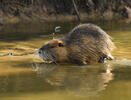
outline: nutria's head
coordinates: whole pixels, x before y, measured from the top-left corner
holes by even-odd
[[[54,40],[53,40],[41,47],[38,52],[40,57],[44,60],[47,61],[57,62],[66,61],[67,59],[67,54],[66,45],[62,39],[56,39]]]

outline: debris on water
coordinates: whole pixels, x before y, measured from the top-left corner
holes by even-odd
[[[55,33],[60,32],[60,30],[61,26],[56,26],[55,28],[55,32],[52,33],[53,37],[54,40]]]
[[[56,26],[55,28],[55,32],[60,32],[60,30],[61,26]]]
[[[108,69],[107,68],[106,73],[111,73],[111,71],[112,70]]]
[[[55,33],[51,33],[53,34],[53,40],[54,38]]]
[[[8,56],[13,56],[15,54],[11,53],[8,53]]]
[[[56,33],[52,33],[54,37],[55,34]]]

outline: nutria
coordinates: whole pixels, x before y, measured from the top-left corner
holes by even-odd
[[[51,61],[56,63],[59,62],[68,62],[75,63],[81,65],[91,63],[100,62],[104,62],[105,59],[113,59],[113,57],[111,55],[111,51],[112,51],[114,47],[114,43],[112,41],[110,36],[99,27],[93,24],[81,24],[77,26],[72,30],[68,33],[68,35],[63,38],[59,39],[54,39],[40,48],[39,51],[39,55],[43,60],[47,61]]]

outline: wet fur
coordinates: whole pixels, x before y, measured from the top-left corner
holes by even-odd
[[[101,59],[106,58],[111,54],[111,52],[114,48],[115,47],[113,42],[112,41],[110,36],[99,27],[93,24],[82,24],[77,26],[72,30],[70,31],[68,35],[61,39],[55,40],[53,40],[47,44],[42,47],[44,47],[47,49],[44,51],[48,51],[48,55],[53,56],[48,60],[52,60],[54,62],[70,62],[80,64],[84,64],[97,62]],[[58,45],[60,42],[63,43],[63,47],[59,47]],[[54,48],[51,49],[51,48],[53,44]],[[46,46],[48,47],[45,47]]]

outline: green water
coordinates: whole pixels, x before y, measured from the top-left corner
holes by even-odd
[[[131,24],[118,23],[112,22],[107,23],[103,21],[101,22],[93,22],[102,27],[108,34],[112,36],[114,42],[117,48],[114,50],[113,55],[116,59],[113,61],[109,61],[103,64],[97,64],[82,66],[73,65],[69,64],[60,64],[56,65],[52,64],[46,64],[39,58],[37,54],[37,50],[45,43],[49,41],[53,38],[52,34],[56,26],[61,26],[61,30],[55,34],[54,38],[62,37],[78,23],[73,22],[63,23],[52,23],[34,24],[28,25],[30,24],[7,25],[0,28],[0,100],[131,100],[131,41]]]

